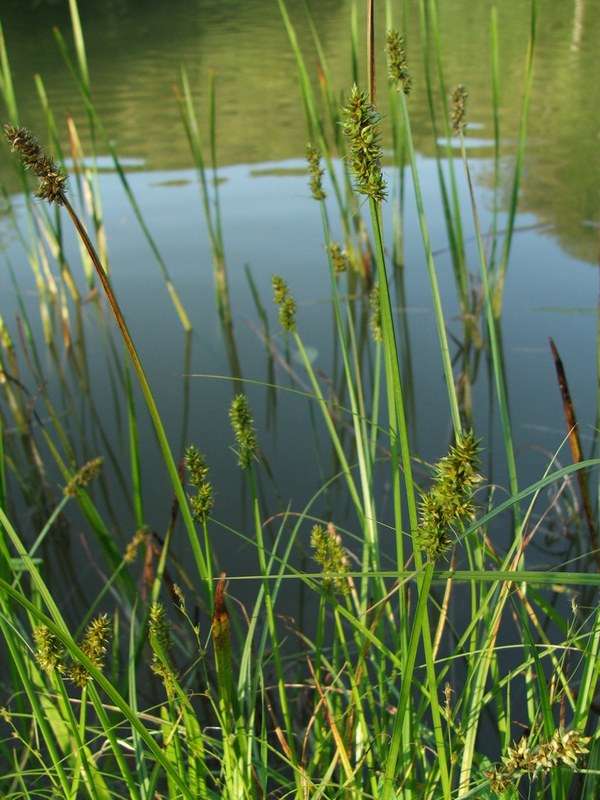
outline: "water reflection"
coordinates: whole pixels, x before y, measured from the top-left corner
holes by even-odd
[[[149,170],[189,167],[190,159],[172,89],[185,65],[204,118],[209,69],[216,73],[218,129],[217,156],[220,164],[251,163],[297,157],[303,153],[306,136],[294,61],[276,4],[271,0],[228,4],[214,0],[182,0],[174,10],[163,3],[123,2],[79,3],[87,47],[94,103],[121,156],[142,159]],[[580,0],[574,4],[545,4],[539,13],[534,85],[521,207],[549,225],[571,255],[595,263],[597,256],[600,163],[597,154],[600,125],[599,55],[595,44],[600,38],[600,0]],[[1,17],[23,122],[42,132],[45,128],[33,81],[34,73],[41,73],[55,114],[69,110],[83,129],[86,115],[68,72],[61,59],[51,29],[56,25],[70,41],[70,26],[67,3],[4,0]],[[469,114],[473,136],[491,140],[490,1],[474,4],[463,1],[440,5],[439,12],[447,84],[466,83],[469,91]],[[530,23],[529,4],[516,1],[499,4],[501,133],[504,153],[509,159],[518,133],[525,51]],[[352,4],[338,0],[321,0],[312,11],[340,98],[348,87],[350,71],[349,12]],[[414,0],[408,8],[408,43],[415,80],[411,111],[417,148],[430,155],[432,146],[427,105],[423,95],[418,3]],[[316,81],[319,64],[302,7],[290,4],[300,41]],[[379,71],[383,75],[383,36],[381,32]],[[484,172],[479,180],[491,180]]]

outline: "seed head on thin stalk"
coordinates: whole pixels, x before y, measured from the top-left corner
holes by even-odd
[[[288,287],[285,281],[279,276],[275,275],[272,280],[274,295],[273,300],[279,307],[279,321],[283,330],[292,333],[296,331],[296,320],[295,322],[296,307],[294,299],[289,293]]]
[[[466,88],[461,83],[453,89],[451,97],[452,103],[452,109],[451,120],[453,132],[456,134],[462,134],[467,125],[466,114],[466,102],[468,95]]]
[[[208,469],[205,459],[196,446],[192,445],[187,448],[185,455],[185,462],[191,484],[197,489],[196,494],[187,496],[189,497],[193,517],[195,521],[202,524],[208,519],[214,505],[214,493],[212,485],[207,479]]]
[[[565,730],[561,727],[555,729],[550,739],[543,737],[535,742],[532,735],[522,737],[517,744],[508,749],[508,755],[502,757],[502,763],[494,765],[492,769],[483,773],[489,780],[491,790],[498,795],[503,795],[510,783],[517,785],[524,774],[528,774],[532,779],[541,773],[547,773],[558,767],[566,767],[571,770],[577,769],[578,764],[589,752],[590,737],[586,737],[578,730]]]
[[[371,292],[369,298],[369,303],[371,310],[370,325],[372,338],[376,342],[383,342],[383,337],[381,311],[381,305],[379,284],[375,284]]]
[[[41,668],[49,674],[55,671],[60,673],[64,673],[66,669],[65,664],[65,650],[63,645],[60,641],[44,624],[34,629],[33,634],[35,645],[35,656],[37,661]]]
[[[370,102],[366,93],[361,91],[354,85],[343,110],[344,116],[343,128],[348,144],[348,161],[350,170],[356,181],[356,190],[377,202],[384,200],[387,194],[381,166],[382,156],[380,125],[382,115],[378,113]]]
[[[152,651],[151,669],[154,673],[162,678],[166,690],[169,695],[173,695],[175,688],[175,672],[169,661],[169,655],[172,645],[171,625],[164,607],[160,602],[154,602],[151,607],[148,622],[148,635]]]
[[[10,124],[4,124],[4,131],[13,153],[17,153],[25,169],[31,169],[36,176],[41,180],[35,195],[51,203],[55,202],[59,205],[64,205],[66,197],[66,176],[53,159],[47,156],[30,131],[22,127],[16,127]]]
[[[139,548],[147,543],[150,537],[150,528],[147,526],[143,526],[136,530],[129,543],[127,544],[124,556],[123,555],[124,561],[128,564],[132,564],[136,560]]]
[[[324,171],[321,165],[321,153],[313,144],[307,144],[306,155],[308,163],[309,181],[311,192],[314,199],[318,200],[322,200],[326,198],[326,193],[323,188],[322,182]]]
[[[479,442],[471,431],[458,437],[455,445],[450,450],[436,465],[434,482],[428,492],[422,494],[418,538],[421,548],[425,550],[429,559],[433,561],[445,552],[452,544],[451,534],[460,530],[461,526],[469,522],[475,511],[473,496],[474,489],[482,479],[478,472],[479,464]]]
[[[333,524],[329,523],[326,529],[317,524],[312,527],[310,544],[314,551],[314,559],[321,565],[323,573],[322,583],[325,590],[343,594],[347,594],[350,590],[350,584],[344,575],[348,568],[348,560],[341,543],[341,539]]]
[[[250,407],[246,395],[240,394],[235,397],[230,408],[230,420],[237,444],[238,465],[243,469],[248,469],[255,458],[258,445],[256,434],[253,427],[253,420],[251,414]]]
[[[341,274],[347,270],[348,264],[348,257],[346,251],[343,250],[339,242],[332,241],[329,245],[329,251],[334,274],[337,275]]]
[[[80,647],[82,651],[97,669],[103,669],[107,648],[112,632],[111,626],[107,614],[102,614],[93,620],[88,626],[84,634]],[[70,669],[70,679],[79,686],[84,687],[89,680],[91,676],[86,667],[82,663],[74,662]]]
[[[388,57],[388,71],[390,82],[395,86],[397,90],[402,90],[407,96],[412,88],[412,77],[408,69],[404,39],[397,31],[391,30],[387,32],[387,45],[386,50]]]
[[[75,497],[79,489],[87,487],[92,480],[100,473],[103,462],[103,457],[96,457],[85,464],[70,480],[66,487],[64,487],[63,492],[67,497]]]

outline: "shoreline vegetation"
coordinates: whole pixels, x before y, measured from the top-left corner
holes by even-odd
[[[349,34],[354,66],[340,106],[314,20],[308,15],[320,67],[316,86],[284,0],[276,0],[297,66],[307,130],[307,181],[322,227],[342,388],[335,399],[313,364],[297,316],[292,275],[273,275],[273,307],[285,345],[279,357],[288,363],[293,345],[304,384],[334,457],[335,471],[322,482],[342,486],[354,526],[315,516],[316,497],[298,512],[284,499],[278,516],[262,502],[261,475],[268,474],[235,346],[217,173],[214,75],[209,77],[209,118],[201,126],[185,70],[175,94],[197,176],[211,245],[216,307],[230,356],[233,397],[228,415],[252,533],[237,532],[256,557],[257,574],[224,575],[214,545],[219,526],[212,475],[199,441],[176,450],[113,286],[94,157],[106,151],[157,264],[185,335],[191,331],[190,319],[94,106],[76,0],[70,0],[75,57],[58,31],[57,45],[78,86],[97,153],[84,160],[78,129],[69,117],[69,161],[62,151],[56,120],[38,79],[49,135],[46,149],[20,122],[6,50],[0,52],[0,87],[8,117],[4,131],[27,202],[27,234],[19,233],[38,288],[43,340],[37,341],[15,278],[21,337],[14,342],[3,319],[1,352],[0,629],[6,655],[1,677],[0,793],[6,798],[190,798],[378,798],[587,798],[599,797],[600,558],[595,490],[600,459],[584,455],[561,356],[552,341],[572,463],[564,465],[556,453],[536,482],[524,487],[518,476],[501,332],[504,291],[516,223],[535,55],[538,2],[533,0],[518,131],[502,132],[498,113],[501,82],[496,11],[490,15],[495,131],[495,192],[500,193],[501,135],[517,139],[507,210],[494,207],[492,231],[482,231],[467,151],[468,88],[445,86],[435,0],[421,2],[422,47],[428,66],[423,94],[435,134],[438,174],[462,329],[461,341],[449,337],[420,183],[407,98],[413,92],[408,45],[393,24],[392,2],[385,2],[387,77],[375,75],[373,3],[368,3],[366,80],[361,88],[356,3]],[[129,492],[138,529],[122,547],[93,490],[117,461],[101,431],[83,450],[98,449],[82,462],[72,430],[43,387],[38,393],[46,421],[40,425],[20,363],[45,387],[42,352],[74,351],[77,311],[85,303],[108,304],[124,349],[107,344],[121,379],[113,391],[127,410],[129,463],[120,478]],[[403,299],[404,204],[415,201],[453,432],[436,464],[424,466],[413,446],[408,322],[396,312]],[[78,507],[106,575],[102,590],[83,608],[75,631],[48,579],[44,555],[67,507]],[[169,527],[160,539],[144,518],[136,389],[140,389],[174,496]],[[477,374],[486,364],[503,433],[492,459],[503,462],[509,482],[501,496],[482,471],[488,436],[474,430]],[[539,568],[529,554],[532,539],[561,496],[572,511],[577,536],[555,562]],[[299,583],[317,611],[310,631],[280,608],[289,582]],[[63,245],[68,224],[77,232],[88,294],[83,298]],[[39,528],[33,545],[14,522],[14,485]],[[392,556],[382,548],[381,480],[390,486]],[[64,493],[52,508],[42,496],[49,465],[63,476]],[[464,254],[467,224],[476,230],[478,274],[471,274]],[[234,602],[232,582],[254,578],[254,605]],[[190,560],[178,565],[170,547],[179,528],[187,537]],[[376,96],[388,91],[390,141],[384,141]],[[292,556],[309,530],[311,565],[300,570]],[[470,221],[459,198],[459,169],[469,188]],[[270,343],[264,298],[254,299]],[[504,547],[490,534],[495,525],[509,531]],[[393,206],[391,230],[384,227],[383,203]],[[94,405],[84,389],[71,408]]]

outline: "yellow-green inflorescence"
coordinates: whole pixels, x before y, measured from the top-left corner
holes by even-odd
[[[319,200],[324,200],[326,197],[326,193],[323,188],[322,182],[324,171],[321,165],[321,153],[315,146],[309,143],[306,150],[306,155],[308,163],[309,183],[313,198]]]
[[[40,666],[48,673],[56,671],[62,674],[67,674],[74,683],[81,687],[85,686],[91,677],[87,667],[82,663],[75,661],[68,664],[68,658],[64,645],[46,626],[42,625],[34,629],[35,655]],[[80,646],[81,650],[97,670],[102,670],[107,649],[112,633],[112,627],[106,614],[102,614],[91,621],[84,634]]]
[[[354,84],[344,108],[344,116],[343,129],[347,139],[349,168],[355,179],[356,191],[380,203],[387,194],[381,166],[382,156],[380,124],[382,116],[373,106],[369,100],[367,94],[361,91]]]
[[[547,773],[554,768],[559,767],[576,768],[581,760],[589,751],[588,743],[592,740],[576,730],[566,731],[561,727],[555,729],[550,739],[545,738],[533,745],[531,736],[524,736],[508,751],[508,755],[502,758],[503,763],[484,773],[490,783],[491,790],[498,796],[504,796],[508,786],[519,781],[523,774],[534,776],[540,773]]]
[[[323,573],[322,582],[325,590],[345,594],[351,590],[345,574],[347,572],[348,560],[341,543],[340,537],[337,533],[333,524],[329,523],[326,530],[320,525],[313,525],[310,542],[314,552],[314,559],[321,565]]]
[[[102,670],[107,649],[112,633],[112,629],[107,614],[102,614],[93,620],[87,628],[80,644],[80,648],[84,654],[98,670]],[[78,662],[74,662],[69,671],[71,680],[82,688],[92,678],[86,666]]]
[[[190,483],[194,486],[196,490],[195,494],[189,496],[190,503],[193,517],[196,522],[202,524],[206,522],[211,512],[214,505],[214,494],[212,484],[207,480],[208,468],[204,457],[194,445],[192,445],[186,449],[185,458],[185,462],[189,475]]]
[[[329,243],[329,251],[334,274],[338,275],[346,271],[348,266],[348,257],[346,251],[342,249],[341,245],[335,241]]]
[[[4,130],[12,151],[17,153],[24,167],[30,170],[41,180],[35,195],[51,203],[55,202],[60,205],[64,204],[66,197],[66,176],[52,158],[48,157],[29,130],[6,124]]]
[[[35,644],[35,656],[38,663],[43,670],[49,674],[57,670],[61,674],[66,671],[65,660],[65,649],[62,643],[54,633],[44,625],[36,627],[33,631],[33,636]]]
[[[295,313],[296,315],[296,305],[294,300],[289,293],[287,285],[283,279],[279,275],[274,275],[272,281],[274,295],[273,300],[279,307],[279,321],[282,328],[286,331],[291,333],[295,332],[296,328]]]
[[[380,291],[379,286],[377,283],[371,291],[369,298],[369,304],[371,309],[370,326],[373,340],[377,342],[382,342],[383,338],[381,312]]]
[[[166,689],[169,694],[173,692],[175,685],[175,673],[170,663],[169,654],[173,644],[171,632],[171,625],[164,607],[161,602],[154,602],[150,609],[148,621],[148,636],[152,651],[151,669],[154,673],[162,678]]]
[[[100,473],[103,463],[103,457],[98,457],[91,460],[78,470],[78,471],[71,479],[63,491],[66,496],[71,497],[75,497],[79,489],[87,487],[92,480]]]
[[[466,88],[461,83],[453,89],[451,97],[452,105],[451,121],[452,129],[455,134],[459,134],[463,132],[467,124],[466,115],[466,102],[468,95]]]
[[[388,69],[389,79],[392,84],[397,90],[401,90],[408,95],[412,88],[412,77],[408,69],[404,39],[397,31],[391,30],[387,32],[387,43],[386,50],[388,57]]]
[[[258,447],[257,438],[253,426],[253,420],[246,395],[241,394],[236,396],[232,402],[229,415],[237,446],[236,452],[238,457],[238,465],[243,469],[248,469],[255,458]]]
[[[433,484],[427,493],[422,494],[417,540],[420,546],[426,553],[429,560],[434,561],[452,545],[453,537],[472,521],[475,510],[473,496],[474,490],[483,478],[478,474],[479,462],[479,442],[471,431],[459,436],[447,455],[436,464]]]

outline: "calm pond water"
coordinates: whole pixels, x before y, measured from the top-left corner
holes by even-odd
[[[187,343],[155,260],[108,158],[100,179],[112,277],[176,451],[192,441],[206,454],[217,494],[215,516],[223,525],[223,567],[232,575],[249,572],[248,548],[234,549],[226,526],[242,532],[247,524],[245,498],[232,453],[228,415],[235,353],[256,418],[260,442],[275,479],[263,487],[265,502],[275,515],[288,506],[301,512],[331,471],[333,461],[311,403],[295,394],[273,393],[266,383],[290,384],[288,374],[265,349],[263,324],[248,281],[251,274],[279,353],[285,349],[271,301],[271,276],[277,271],[287,280],[299,306],[299,328],[321,374],[335,384],[335,353],[328,302],[329,288],[318,207],[310,197],[303,160],[306,132],[294,60],[275,1],[180,0],[176,2],[80,1],[79,6],[89,62],[93,103],[127,171],[130,185],[193,325],[193,335]],[[597,344],[600,90],[599,80],[600,1],[581,0],[573,3],[542,3],[518,224],[510,263],[503,318],[503,342],[521,486],[537,480],[566,435],[548,337],[553,337],[563,357],[588,454],[597,421]],[[72,45],[67,1],[3,0],[0,16],[21,119],[44,139],[48,132],[33,76],[41,75],[64,144],[68,143],[64,112],[72,114],[87,148],[85,108],[57,47],[53,31],[55,25]],[[491,190],[493,145],[489,29],[491,1],[440,3],[440,25],[448,86],[462,81],[469,89],[468,146],[484,231],[489,228],[494,200]],[[409,191],[406,205],[405,281],[413,370],[412,382],[416,451],[427,461],[445,453],[451,426],[413,197]],[[93,412],[75,397],[72,407],[59,391],[59,370],[75,394],[85,383],[64,353],[39,352],[57,406],[67,416],[79,408],[82,455],[114,450],[110,471],[128,473],[126,414],[122,395],[114,387],[115,366],[99,331],[103,324],[90,304],[84,308],[79,332]],[[215,307],[210,248],[195,175],[172,86],[181,82],[181,67],[187,69],[202,122],[208,121],[208,71],[215,72],[220,200],[234,322],[232,335],[224,336]],[[520,0],[505,0],[497,5],[500,36],[502,164],[507,176],[502,205],[506,206],[518,132],[530,6]],[[415,88],[409,102],[429,223],[450,330],[457,308],[423,81],[422,56],[417,45],[414,60]],[[320,0],[312,10],[340,99],[350,86],[349,16],[352,4],[341,0]],[[171,493],[144,415],[140,410],[145,521],[160,533],[168,523]],[[14,271],[36,336],[41,335],[36,284],[9,217],[0,218],[2,260]],[[476,428],[485,437],[487,477],[502,484],[506,479],[497,420],[488,418],[486,377],[475,386]],[[106,505],[125,538],[136,527],[133,513],[115,478]],[[341,486],[314,504],[311,514],[345,520],[348,503]],[[0,276],[2,318],[16,339],[16,296],[6,268]],[[6,152],[1,152],[2,179],[21,225],[24,202]],[[317,61],[302,3],[289,3],[301,42],[316,75]],[[419,41],[418,2],[406,3],[408,46]],[[78,264],[76,240],[66,232],[68,258]],[[467,243],[471,270],[478,270],[475,241]],[[383,36],[379,34],[379,69],[383,75]],[[69,543],[78,564],[79,541]],[[106,439],[95,429],[94,417],[102,423]],[[382,509],[389,488],[382,479]],[[383,31],[384,4],[377,10]],[[81,268],[76,281],[86,286]],[[82,569],[93,580],[93,566]]]

